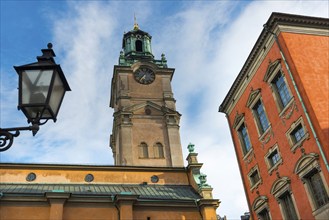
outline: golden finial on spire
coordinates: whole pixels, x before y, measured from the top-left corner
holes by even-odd
[[[139,29],[138,23],[137,25],[136,16],[134,12],[134,28],[132,29],[137,30]]]

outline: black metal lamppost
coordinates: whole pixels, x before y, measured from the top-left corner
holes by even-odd
[[[38,132],[39,126],[45,124],[50,118],[56,123],[56,118],[66,91],[71,91],[70,87],[60,66],[54,61],[55,54],[52,48],[52,43],[47,44],[48,49],[42,49],[42,56],[37,57],[38,62],[14,67],[19,76],[19,97],[18,110],[22,110],[31,126],[10,128],[0,128],[0,152],[8,150],[12,146],[14,137],[18,136],[22,130],[28,130],[32,131],[33,136]]]

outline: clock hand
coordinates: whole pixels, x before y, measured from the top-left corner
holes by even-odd
[[[143,77],[141,77],[139,81],[141,82],[144,78],[145,80],[146,74],[144,74]]]

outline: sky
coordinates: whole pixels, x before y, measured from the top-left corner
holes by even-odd
[[[114,66],[118,63],[123,33],[132,30],[135,13],[140,29],[152,35],[152,50],[156,59],[160,59],[163,52],[166,56],[169,68],[175,68],[172,84],[177,110],[182,114],[180,128],[184,158],[188,155],[187,145],[192,142],[198,155],[198,159],[203,165],[201,172],[207,175],[207,181],[213,188],[213,197],[222,201],[216,213],[229,219],[239,219],[248,209],[228,125],[224,114],[218,112],[218,108],[241,69],[272,11],[329,18],[329,1],[166,1],[89,1],[41,0],[29,1],[1,0],[0,83],[0,128],[27,126],[26,117],[17,109],[18,91],[17,93],[18,77],[13,67],[34,62],[48,42],[52,42],[56,57],[56,61],[62,68],[72,90],[65,95],[56,124],[51,121],[42,126],[35,138],[30,131],[21,132],[10,149],[0,154],[0,162],[5,163],[35,163],[114,165],[109,140],[112,129],[113,111],[109,106],[111,80]]]

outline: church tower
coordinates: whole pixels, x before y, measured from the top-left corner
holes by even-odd
[[[111,96],[110,105],[114,110],[114,119],[112,133],[110,140],[110,144],[114,157],[115,165],[120,166],[143,166],[166,167],[184,167],[179,130],[180,113],[176,111],[175,101],[171,86],[171,82],[174,72],[174,68],[168,68],[166,59],[163,53],[160,60],[155,59],[151,48],[151,35],[141,30],[135,21],[133,30],[123,34],[122,48],[119,59],[119,64],[114,66],[111,88]]]

